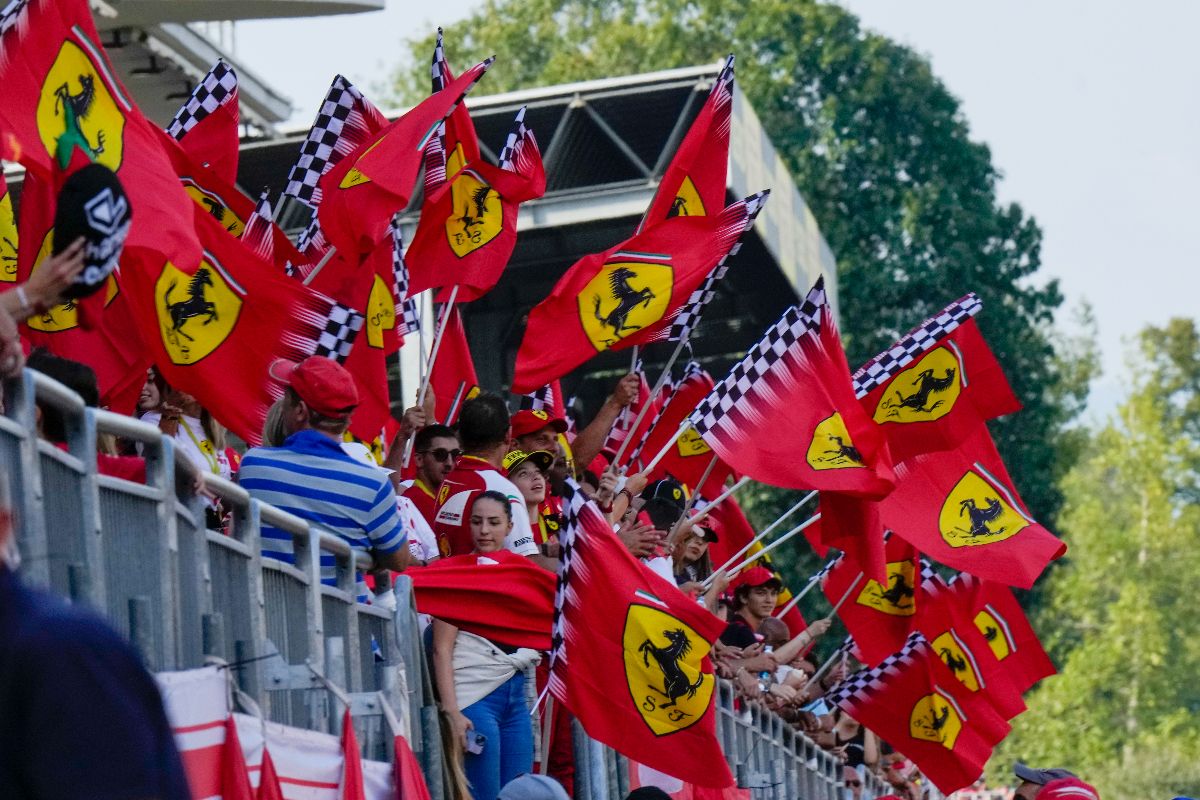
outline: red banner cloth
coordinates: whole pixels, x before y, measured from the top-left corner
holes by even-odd
[[[478,381],[459,309],[456,305],[442,311],[450,316],[445,320],[446,327],[430,377],[430,390],[434,393],[436,400],[435,416],[451,425],[454,421],[447,418],[456,399],[459,409],[464,401],[478,392]]]
[[[715,453],[704,440],[689,430],[671,445],[667,453],[651,473],[650,478],[655,480],[670,476],[690,487],[696,487],[703,497],[714,499],[721,494],[733,469],[719,460],[703,487],[697,486]],[[680,425],[712,390],[714,383],[708,372],[702,369],[696,369],[687,375],[667,400],[667,406],[650,431],[640,456],[640,463],[647,463],[656,456],[676,432]]]

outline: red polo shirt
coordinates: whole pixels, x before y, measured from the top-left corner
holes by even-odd
[[[515,486],[488,462],[475,456],[464,455],[458,461],[454,470],[448,475],[439,488],[433,525],[442,557],[470,554],[474,548],[470,530],[470,510],[476,496],[487,489],[497,491],[508,498],[512,513],[513,529],[505,540],[505,548],[523,556],[534,555],[539,551],[533,540],[531,525],[522,495]]]
[[[413,503],[429,525],[433,528],[436,508],[436,496],[419,478],[415,478],[413,484],[403,492],[402,496],[407,498]]]

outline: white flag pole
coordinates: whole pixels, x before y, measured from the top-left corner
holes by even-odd
[[[452,289],[448,301],[445,305],[441,320],[435,335],[426,369],[417,398],[417,406],[422,408],[429,387],[433,368],[453,309],[459,287],[457,283]],[[403,462],[403,467],[407,467],[411,457],[415,436],[407,440]]]
[[[756,543],[764,538],[768,535],[787,518],[819,493],[814,490],[805,496],[793,506],[737,552],[724,564],[714,572],[719,572],[725,570],[752,547]]]
[[[726,570],[731,576],[739,572],[750,564],[760,559],[820,519],[821,514],[817,513],[779,538],[731,569]],[[708,582],[712,580],[711,575]]]

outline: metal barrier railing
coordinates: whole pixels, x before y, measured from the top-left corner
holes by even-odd
[[[50,588],[98,610],[139,648],[150,670],[163,671],[194,668],[218,661],[230,665],[239,688],[272,721],[338,734],[347,703],[366,758],[391,759],[388,732],[405,735],[418,759],[433,799],[451,800],[451,782],[444,760],[431,671],[422,644],[411,580],[401,575],[394,583],[397,613],[356,602],[355,570],[370,571],[373,562],[335,535],[249,496],[241,486],[204,474],[204,487],[232,511],[224,531],[206,529],[204,500],[191,492],[193,467],[156,426],[87,406],[75,392],[31,370],[4,384],[4,413],[0,417],[0,468],[9,474],[24,580]],[[731,769],[755,800],[839,800],[844,786],[836,759],[759,703],[736,703],[732,684],[718,680],[716,733]],[[622,800],[630,790],[627,758],[594,741],[573,721],[578,800]],[[97,434],[108,434],[138,443],[146,461],[145,485],[97,473]],[[260,535],[264,524],[291,534],[295,564],[262,557]],[[36,403],[56,408],[64,418],[66,449],[38,438]],[[336,587],[321,582],[321,553],[334,556]],[[872,775],[863,790],[867,800],[889,792]]]

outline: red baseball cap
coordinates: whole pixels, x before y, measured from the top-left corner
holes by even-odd
[[[1036,796],[1037,800],[1099,800],[1099,794],[1094,787],[1075,777],[1055,779],[1044,785],[1038,792]]]
[[[512,436],[516,438],[534,433],[547,426],[551,426],[558,435],[566,432],[568,427],[566,421],[561,418],[553,417],[544,410],[530,410],[526,409],[518,412],[511,417]]]
[[[314,411],[328,417],[340,419],[349,417],[359,403],[358,395],[353,376],[343,367],[332,359],[321,356],[312,356],[297,364],[283,359],[274,362],[269,369],[271,376],[285,385],[291,386],[299,397]]]
[[[782,590],[782,581],[770,570],[764,567],[756,565],[741,572],[730,588],[735,589],[744,585],[752,588],[762,586],[773,582],[777,590]]]

